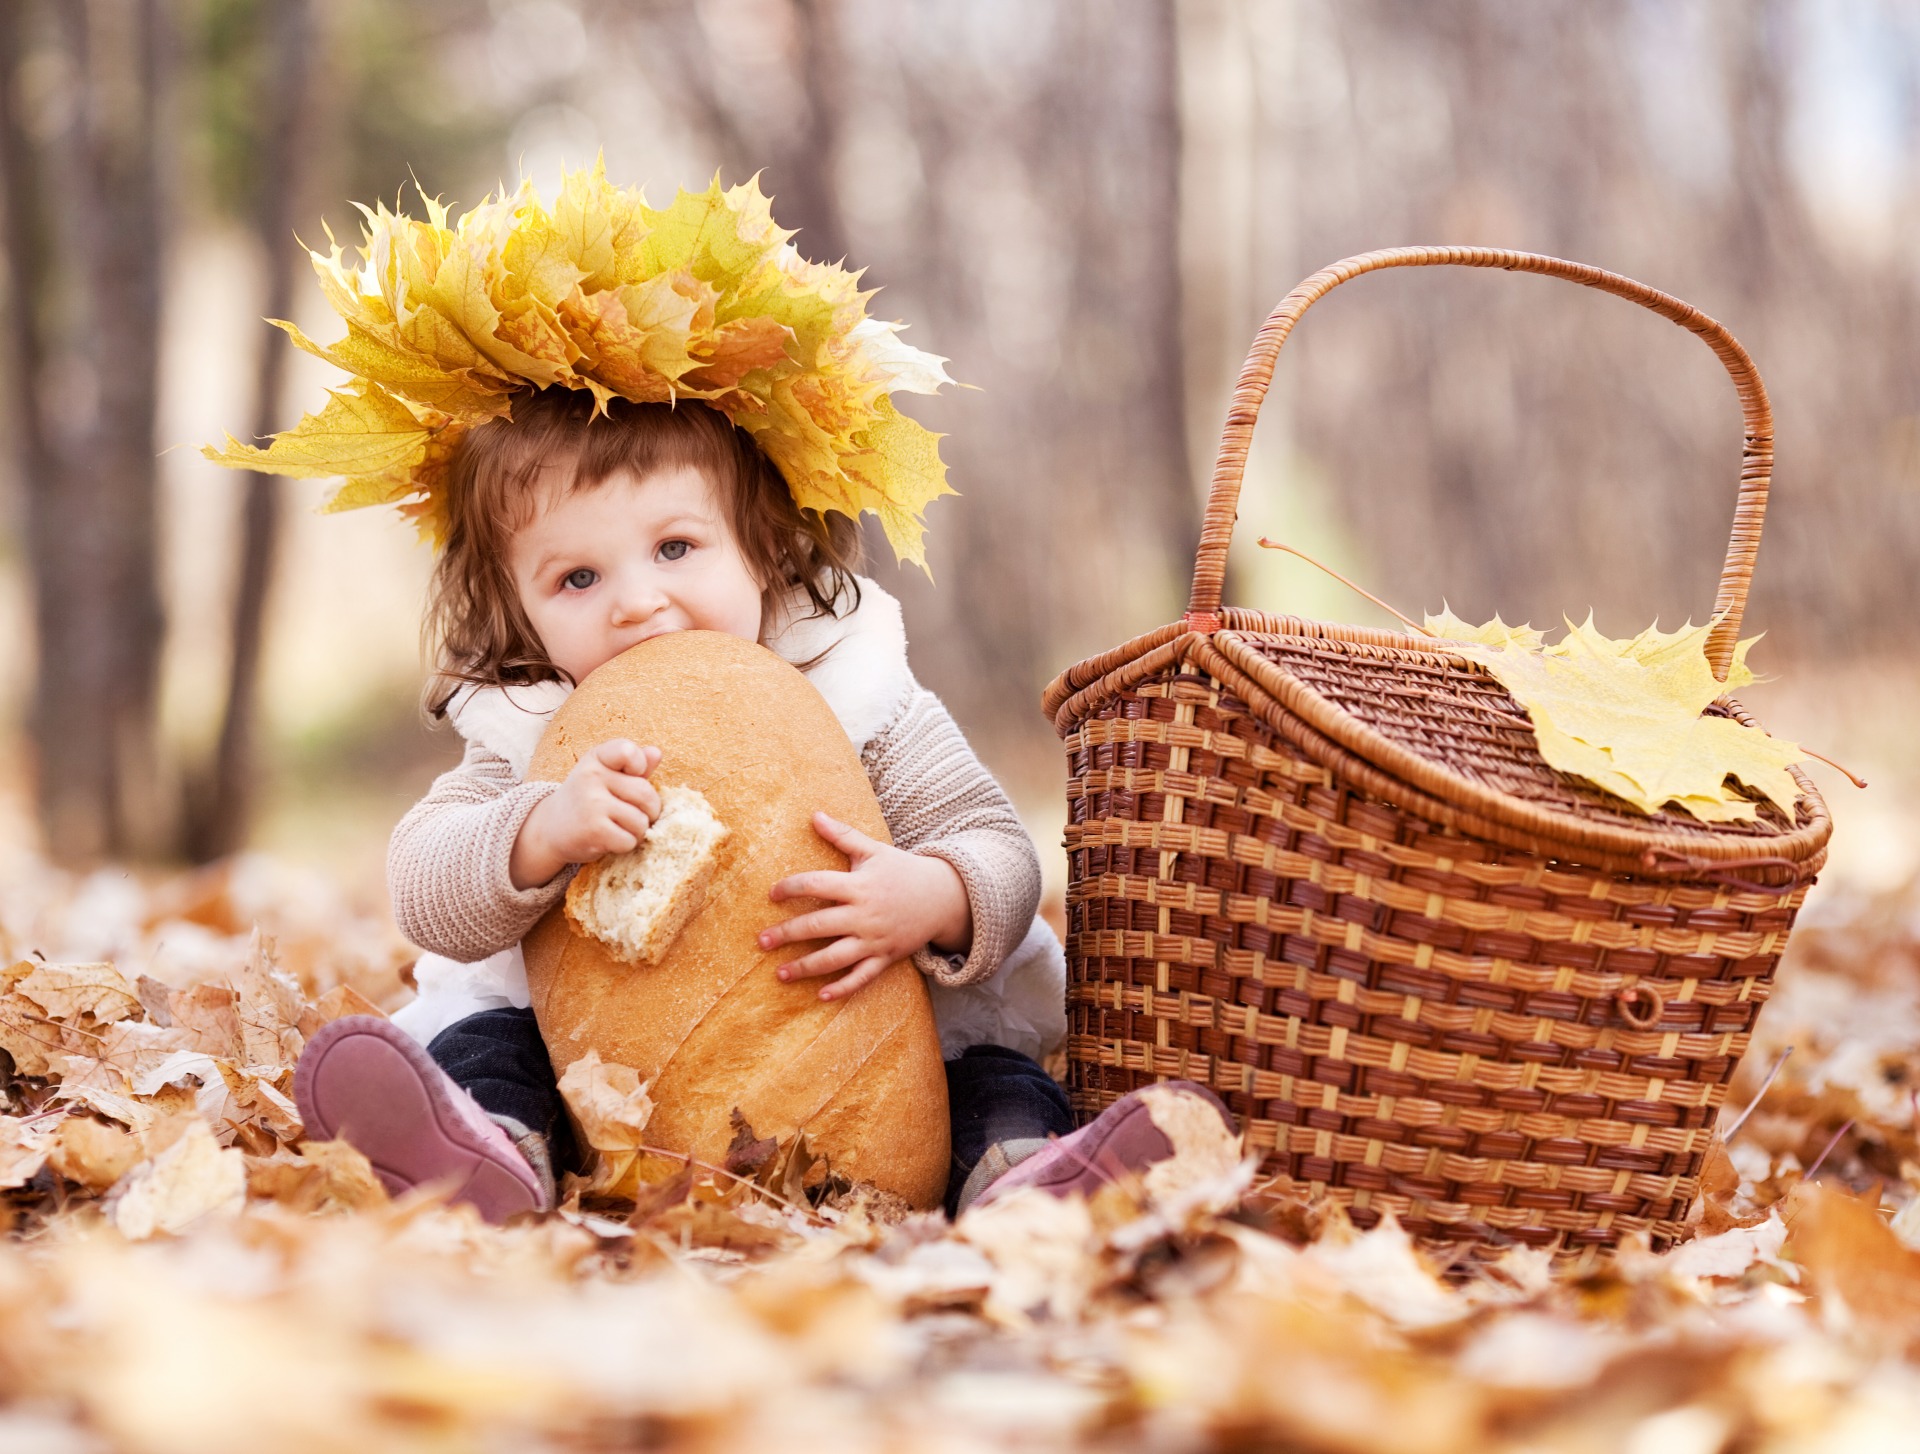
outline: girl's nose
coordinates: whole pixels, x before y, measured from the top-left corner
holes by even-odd
[[[668,604],[666,596],[650,581],[643,577],[635,578],[629,577],[621,580],[614,596],[612,622],[617,627],[643,624]]]

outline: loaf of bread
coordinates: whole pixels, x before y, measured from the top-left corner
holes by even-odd
[[[846,859],[813,832],[810,814],[820,809],[884,842],[891,838],[857,754],[826,702],[800,672],[753,642],[715,632],[667,634],[635,647],[593,673],[556,713],[531,763],[531,779],[561,780],[587,750],[616,737],[662,749],[655,785],[698,790],[729,836],[706,885],[705,902],[652,963],[629,964],[579,923],[581,906],[550,911],[523,942],[532,1003],[557,1072],[588,1053],[634,1068],[649,1085],[655,1106],[647,1139],[666,1151],[721,1163],[733,1136],[736,1108],[759,1137],[786,1138],[802,1131],[835,1170],[898,1194],[919,1209],[937,1205],[945,1192],[950,1156],[945,1076],[926,986],[909,962],[899,963],[847,1000],[821,1001],[819,979],[779,982],[775,968],[819,946],[807,943],[761,952],[758,931],[817,906],[817,901],[770,902],[771,884],[796,872],[846,869]],[[661,1180],[681,1169],[678,1159],[643,1158],[642,1178]]]
[[[673,786],[661,788],[661,812],[637,848],[581,867],[565,895],[565,913],[575,928],[599,941],[616,958],[628,964],[655,964],[688,921],[703,908],[729,832],[703,794],[693,787]]]

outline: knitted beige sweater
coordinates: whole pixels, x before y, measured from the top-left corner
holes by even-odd
[[[944,1050],[951,1056],[973,1043],[1005,1044],[1039,1056],[1064,1033],[1064,965],[1057,939],[1036,916],[1041,881],[1037,853],[1011,804],[940,701],[910,678],[896,603],[874,583],[862,581],[862,607],[839,630],[824,666],[814,666],[821,644],[818,628],[795,628],[769,641],[776,651],[802,663],[854,740],[897,848],[940,858],[955,868],[965,887],[973,925],[968,953],[948,957],[923,947],[914,962],[930,978]],[[427,1040],[454,1017],[489,1004],[524,1004],[524,972],[516,946],[537,920],[563,897],[572,869],[533,889],[515,889],[508,870],[512,846],[527,816],[558,784],[522,780],[532,745],[565,692],[553,688],[511,697],[497,689],[454,720],[468,741],[462,763],[439,778],[396,827],[389,845],[388,878],[394,913],[404,935],[429,953],[416,969],[422,999],[395,1017],[411,1032]]]

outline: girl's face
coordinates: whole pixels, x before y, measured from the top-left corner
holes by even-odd
[[[629,471],[618,472],[596,487],[572,492],[549,488],[534,518],[513,537],[507,559],[522,605],[550,660],[579,683],[598,667],[641,641],[670,632],[707,629],[757,641],[761,628],[762,594],[735,540],[719,496],[698,468],[680,467],[637,477]]]

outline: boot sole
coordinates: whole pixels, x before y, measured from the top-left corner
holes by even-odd
[[[294,1094],[310,1139],[343,1139],[365,1155],[390,1194],[399,1195],[428,1184],[451,1186],[451,1200],[472,1205],[490,1223],[542,1209],[541,1190],[502,1158],[455,1104],[443,1073],[423,1047],[385,1020],[371,1016],[349,1016],[327,1023],[307,1044],[296,1068]]]

